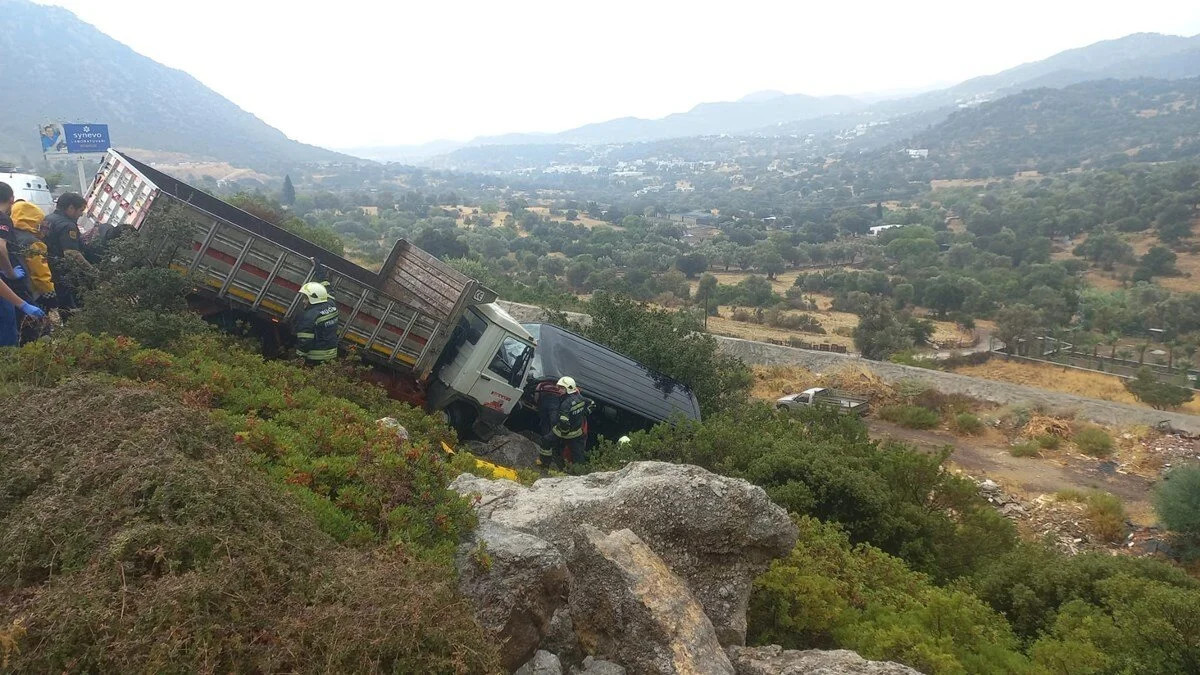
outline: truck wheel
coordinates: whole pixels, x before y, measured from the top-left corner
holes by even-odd
[[[785,405],[781,404],[776,406],[776,410],[782,412],[787,412],[789,411],[789,407]]]
[[[447,424],[455,430],[461,440],[473,437],[473,433],[472,429],[475,421],[476,414],[472,407],[467,404],[461,402],[457,402],[450,405],[445,408],[444,413],[446,417]]]

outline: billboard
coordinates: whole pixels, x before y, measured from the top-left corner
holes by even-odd
[[[48,123],[42,125],[39,130],[43,153],[47,155],[56,155],[98,153],[106,152],[111,146],[107,124],[72,124]]]

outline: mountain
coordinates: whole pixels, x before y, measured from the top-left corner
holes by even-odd
[[[421,144],[378,146],[365,146],[339,149],[346,154],[371,160],[415,163],[436,156],[450,153],[464,146],[463,142],[441,139]]]
[[[1185,37],[1150,33],[1140,33],[1061,52],[1043,60],[1020,65],[998,73],[973,78],[956,85],[909,95],[881,93],[817,98],[800,94],[789,95],[771,90],[751,93],[734,102],[701,103],[688,111],[653,120],[628,117],[587,125],[554,134],[511,134],[473,139],[462,147],[509,145],[547,146],[568,144],[599,145],[719,134],[769,136],[820,134],[870,125],[873,132],[860,144],[862,150],[892,143],[943,121],[957,109],[1035,88],[1062,87],[1092,80],[1144,78],[1176,79],[1200,76],[1200,36]]]
[[[37,5],[25,0],[0,0],[0,13],[7,27],[0,37],[0,156],[28,163],[40,154],[36,126],[47,121],[108,122],[113,143],[118,147],[182,153],[197,159],[210,159],[279,174],[302,162],[354,161],[347,156],[293,140],[180,70],[169,68],[131,50],[63,8]]]
[[[1090,80],[1113,78],[1123,79],[1143,77],[1169,79],[1200,76],[1200,35],[1189,37],[1151,33],[1138,33],[1061,52],[1045,59],[1016,66],[998,73],[973,78],[948,88],[882,103],[875,107],[876,111],[904,113],[930,110],[941,107],[991,100],[1027,89],[1047,86],[1060,87]]]
[[[586,125],[554,134],[514,134],[477,138],[466,145],[565,144],[603,144],[648,141],[679,137],[745,133],[764,126],[858,110],[865,106],[861,102],[845,96],[815,97],[799,94],[786,95],[778,92],[761,92],[747,96],[740,101],[701,103],[684,113],[676,113],[657,119],[626,117]]]
[[[907,142],[910,147],[929,148],[929,161],[939,164],[939,176],[1001,176],[1024,170],[1061,171],[1080,166],[1116,165],[1130,161],[1151,162],[1200,157],[1200,78],[1169,80],[1143,78],[1131,80],[1111,79],[1085,82],[1062,88],[1042,88],[1023,91],[971,108],[960,110]]]

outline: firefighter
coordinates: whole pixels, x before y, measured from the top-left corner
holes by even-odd
[[[557,385],[564,393],[560,400],[557,420],[552,429],[554,440],[550,458],[557,467],[564,468],[565,463],[580,464],[586,462],[586,449],[588,428],[586,419],[594,404],[583,396],[573,378],[565,376],[558,380]]]
[[[296,322],[297,354],[304,359],[305,365],[316,365],[336,358],[338,341],[339,317],[337,308],[324,284],[317,282],[308,282],[301,287],[300,293],[309,304]]]

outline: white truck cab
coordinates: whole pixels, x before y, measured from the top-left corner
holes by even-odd
[[[55,210],[55,203],[45,179],[37,175],[16,173],[0,173],[0,181],[8,184],[13,189],[16,200],[22,200],[32,203],[40,208],[48,215]]]
[[[482,437],[506,418],[521,399],[525,377],[536,345],[534,337],[495,302],[473,306],[467,309],[460,324],[461,334],[456,352],[450,360],[436,369],[430,389],[432,407],[445,410],[450,422],[458,429],[471,428]]]

